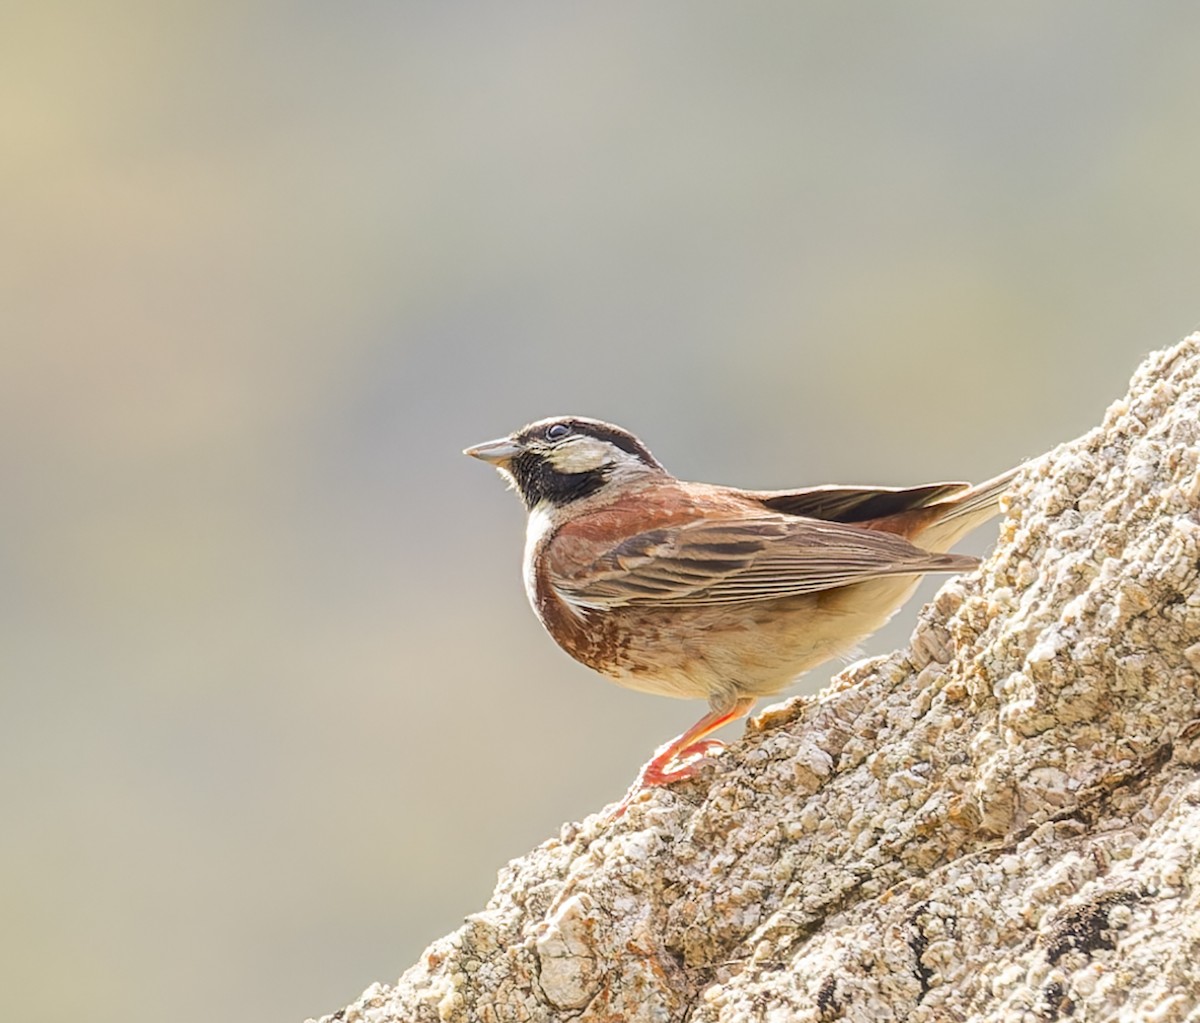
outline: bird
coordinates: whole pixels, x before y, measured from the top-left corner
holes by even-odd
[[[978,485],[947,481],[910,487],[825,485],[793,490],[748,490],[675,478],[633,433],[605,421],[579,416],[557,416],[539,420],[498,439],[466,448],[464,453],[494,466],[521,498],[528,513],[522,575],[529,602],[545,630],[569,656],[623,686],[646,693],[708,700],[708,712],[680,735],[657,748],[611,816],[619,817],[642,791],[690,778],[724,747],[710,733],[747,713],[758,699],[782,692],[804,673],[832,658],[846,657],[893,616],[927,573],[958,573],[976,568],[979,559],[948,551],[961,537],[997,514],[1016,468]]]

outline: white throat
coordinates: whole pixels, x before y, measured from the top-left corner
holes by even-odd
[[[554,527],[551,507],[548,502],[543,501],[530,510],[527,521],[526,538],[523,560],[523,576],[526,593],[535,613],[539,613],[537,604],[535,559],[539,546]]]

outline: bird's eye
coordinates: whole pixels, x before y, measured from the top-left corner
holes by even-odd
[[[565,437],[571,432],[570,427],[562,423],[556,423],[549,426],[545,432],[546,439],[550,441],[558,441]]]

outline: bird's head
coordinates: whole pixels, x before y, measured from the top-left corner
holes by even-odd
[[[605,488],[624,485],[642,478],[665,475],[665,470],[640,440],[630,432],[603,421],[575,416],[561,416],[539,420],[505,437],[467,448],[464,453],[492,464],[507,478],[519,493],[528,510],[544,504],[561,507],[595,494]]]

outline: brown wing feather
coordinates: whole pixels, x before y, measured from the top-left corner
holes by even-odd
[[[967,490],[970,484],[959,482],[947,482],[904,488],[868,487],[829,485],[790,491],[764,491],[748,494],[768,509],[790,515],[847,523],[883,518],[930,505]]]
[[[602,609],[642,603],[668,603],[676,607],[774,599],[820,591],[883,576],[964,570],[977,564],[976,559],[955,555],[931,554],[895,535],[844,524],[793,518],[775,514],[748,515],[744,512],[726,519],[704,518],[652,528],[611,545],[602,545],[579,529],[554,538],[546,552],[551,584],[566,601],[582,609]]]

